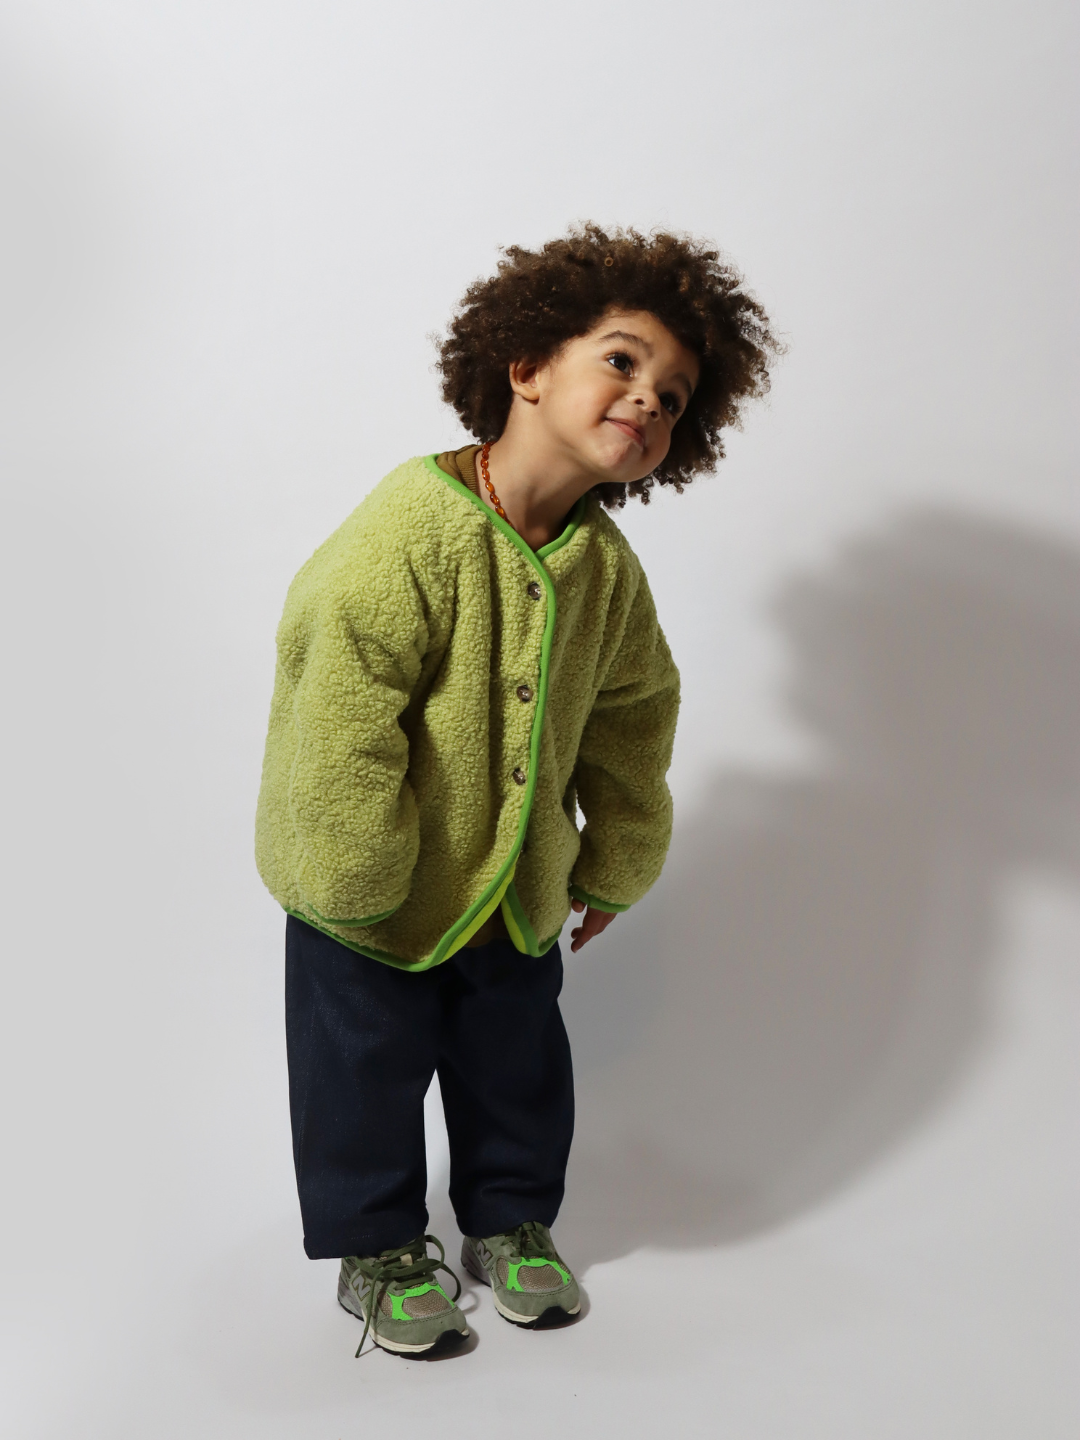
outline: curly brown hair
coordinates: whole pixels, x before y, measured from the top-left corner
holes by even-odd
[[[720,431],[727,426],[738,426],[744,401],[764,394],[770,386],[768,361],[783,350],[760,303],[744,290],[742,276],[703,241],[658,230],[646,237],[632,229],[604,230],[592,223],[578,226],[534,252],[514,245],[504,249],[495,276],[475,281],[466,292],[438,349],[443,399],[455,409],[467,429],[481,442],[496,441],[504,430],[513,398],[507,371],[513,361],[543,362],[553,357],[566,342],[589,331],[609,309],[650,312],[700,360],[700,381],[673,433],[668,454],[650,476],[631,484],[607,483],[594,488],[608,508],[621,507],[631,493],[647,504],[652,484],[673,485],[679,493],[696,475],[713,469],[725,453]]]

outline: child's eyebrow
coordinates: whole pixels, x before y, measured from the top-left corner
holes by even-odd
[[[648,342],[636,335],[625,331],[617,330],[607,334],[601,338],[601,342],[615,339],[625,341],[633,342],[641,346],[648,354],[652,353],[654,347]]]

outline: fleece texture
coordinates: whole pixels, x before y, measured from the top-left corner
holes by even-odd
[[[617,526],[590,494],[579,501],[561,537],[534,553],[484,502],[427,456],[409,460],[386,477],[302,568],[290,588],[277,638],[278,660],[257,817],[256,857],[262,879],[283,908],[368,957],[422,970],[449,958],[500,907],[511,939],[522,953],[542,955],[556,940],[575,897],[614,912],[638,901],[660,874],[670,838],[672,801],[666,784],[678,708],[678,679],[642,568]]]

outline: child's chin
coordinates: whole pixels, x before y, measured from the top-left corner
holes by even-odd
[[[643,477],[648,472],[643,467],[640,450],[630,442],[629,453],[622,447],[612,447],[605,453],[593,457],[593,468],[598,474],[597,483],[615,483],[628,484]]]

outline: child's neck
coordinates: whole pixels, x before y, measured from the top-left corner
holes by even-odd
[[[578,501],[596,482],[596,478],[583,468],[577,459],[538,428],[508,423],[505,432],[489,451],[489,471],[493,487],[514,529],[532,549],[537,550],[556,539],[564,530],[568,515]],[[476,461],[481,497],[490,506],[492,501],[483,482],[479,452]]]

